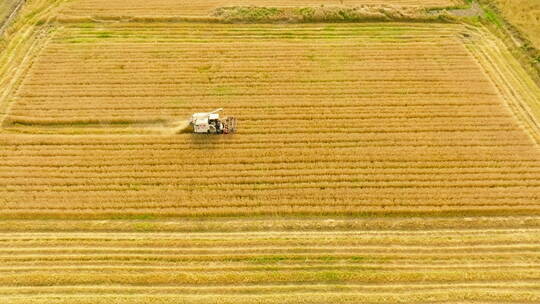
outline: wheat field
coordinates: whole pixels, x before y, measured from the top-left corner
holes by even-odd
[[[205,11],[211,2],[201,2],[205,9],[178,2],[129,2],[124,11],[116,7],[124,2],[36,0],[28,5],[10,31],[10,38],[0,55],[0,303],[400,303],[536,303],[540,301],[540,136],[538,126],[540,90],[502,42],[481,25],[436,22],[398,23],[230,24],[180,21],[170,22],[170,14]],[[240,121],[237,134],[223,136],[167,133],[170,121],[187,119],[193,113],[222,107]],[[76,22],[78,17],[116,14],[141,16],[156,5],[154,21]],[[427,1],[395,1],[404,4],[426,5]]]
[[[198,24],[145,26],[143,37],[140,24],[129,24],[97,29],[74,25],[56,31],[33,64],[16,94],[5,124],[3,159],[2,192],[6,214],[30,216],[34,214],[101,216],[121,213],[175,215],[305,214],[414,213],[516,212],[520,214],[537,211],[539,154],[533,137],[519,125],[493,85],[459,37],[462,26],[407,25],[321,26],[202,25]],[[222,106],[239,118],[241,130],[234,136],[220,138],[192,135],[163,135],[154,124],[162,119],[185,118],[202,108],[209,110]]]

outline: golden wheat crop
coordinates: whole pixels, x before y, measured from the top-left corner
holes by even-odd
[[[8,133],[0,136],[4,149],[0,181],[6,216],[107,217],[116,214],[149,214],[158,216],[281,214],[522,214],[538,212],[540,154],[536,146],[533,125],[525,132],[501,96],[502,91],[482,68],[482,49],[475,49],[460,37],[465,28],[460,25],[256,25],[155,24],[151,25],[132,23],[106,26],[70,25],[56,31],[34,62],[17,92],[3,126]],[[212,137],[187,134],[170,136],[156,133],[152,125],[168,119],[187,119],[192,112],[222,107],[240,119],[239,133],[229,137]]]

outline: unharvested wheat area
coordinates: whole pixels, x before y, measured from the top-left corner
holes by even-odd
[[[411,22],[244,22],[228,23],[207,17],[217,8],[251,6],[305,8],[324,6],[347,7],[382,5],[425,8],[462,7],[461,1],[309,1],[249,1],[205,0],[196,4],[180,1],[29,0],[5,34],[0,51],[0,303],[437,303],[536,303],[540,301],[540,158],[538,126],[540,89],[505,44],[480,22],[454,20]],[[239,121],[236,134],[204,135],[190,133],[186,125],[193,113],[210,111],[220,107]]]

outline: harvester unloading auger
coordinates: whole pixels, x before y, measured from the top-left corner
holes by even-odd
[[[197,113],[193,114],[191,120],[190,124],[193,128],[193,132],[197,134],[227,134],[236,132],[236,117],[226,117],[221,119],[218,113],[224,110],[221,108],[208,113]]]

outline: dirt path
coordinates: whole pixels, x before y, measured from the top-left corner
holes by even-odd
[[[483,16],[484,12],[480,5],[476,2],[473,2],[469,8],[463,9],[459,9],[449,10],[449,13],[455,16],[460,17],[474,17]]]

